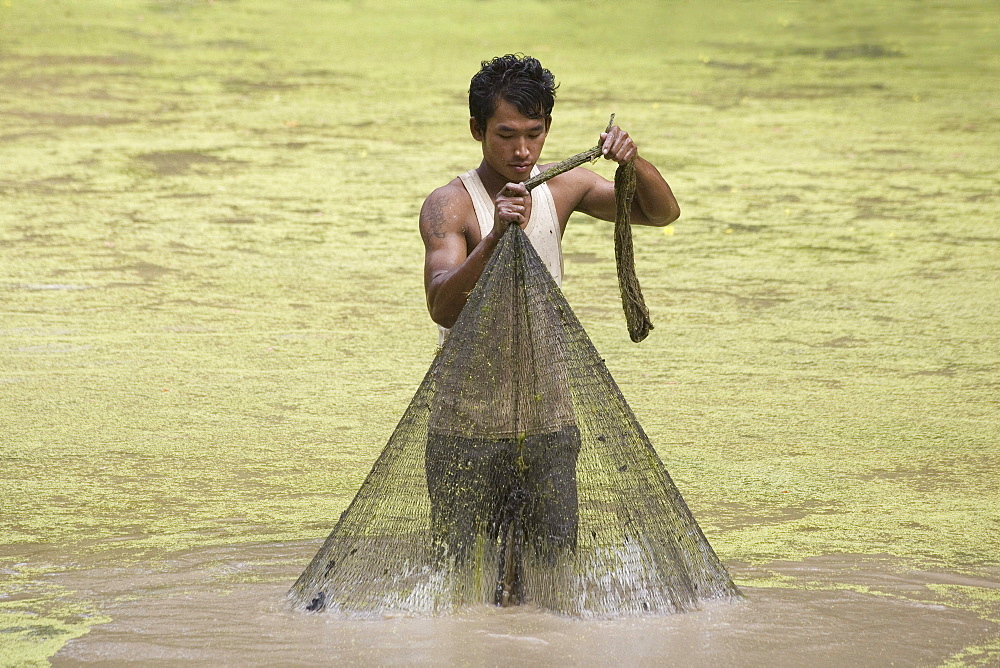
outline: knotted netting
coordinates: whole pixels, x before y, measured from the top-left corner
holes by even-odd
[[[290,592],[300,609],[364,616],[392,613],[435,614],[473,605],[528,603],[566,615],[598,617],[679,612],[697,607],[700,600],[740,595],[699,527],[591,341],[524,233],[513,224],[503,237],[462,312],[360,490]]]

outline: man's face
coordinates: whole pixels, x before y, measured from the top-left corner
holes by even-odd
[[[482,142],[483,154],[487,164],[507,181],[517,183],[527,179],[541,152],[552,118],[533,119],[525,117],[509,102],[501,100],[492,116],[488,119],[485,131],[481,131],[473,119],[471,123],[472,134],[478,141]]]

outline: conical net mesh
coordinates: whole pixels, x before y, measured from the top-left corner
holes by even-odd
[[[697,607],[700,600],[739,595],[737,589],[701,531],[591,341],[523,232],[514,224],[504,236],[450,334],[360,490],[291,592],[294,603],[302,609],[364,616],[391,613],[442,614],[470,605],[527,603],[567,615],[598,617],[677,612]]]

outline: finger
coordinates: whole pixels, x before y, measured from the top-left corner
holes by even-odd
[[[631,141],[631,140],[627,132],[620,132],[616,140],[615,149],[617,153],[622,153]]]
[[[602,140],[602,151],[603,155],[608,156],[609,153],[615,142],[617,134],[619,130],[618,126],[614,126],[607,132],[601,134]]]
[[[516,216],[521,215],[525,212],[525,207],[520,205],[505,204],[504,206],[498,208],[498,213],[502,216]]]
[[[524,224],[525,220],[524,216],[516,215],[512,215],[508,216],[504,216],[499,218],[499,222],[509,225],[520,225]]]
[[[507,183],[501,192],[510,197],[523,197],[528,195],[528,191],[522,183]]]
[[[634,143],[629,137],[627,133],[622,133],[609,155],[619,163],[627,162],[636,152],[636,148]]]
[[[623,139],[623,135],[627,139],[627,134],[622,131],[620,127],[614,126],[609,134],[609,137],[605,145],[604,155],[610,159],[617,159],[617,154],[620,153]]]

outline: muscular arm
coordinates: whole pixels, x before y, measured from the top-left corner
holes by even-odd
[[[615,126],[610,133],[602,134],[602,138],[605,157],[623,164],[634,158],[637,186],[631,213],[631,223],[636,224],[658,226],[665,226],[676,220],[680,214],[679,206],[669,186],[656,167],[638,155],[638,149],[627,133]],[[580,178],[584,179],[584,191],[577,209],[592,216],[605,220],[613,221],[615,217],[614,184],[588,170],[573,170],[581,173]]]
[[[425,288],[428,309],[433,320],[447,329],[453,326],[508,225],[512,223],[525,224],[530,215],[530,197],[521,185],[517,184],[514,188],[524,192],[513,196],[505,190],[497,198],[496,221],[492,231],[469,251],[466,229],[468,224],[477,224],[474,216],[469,220],[471,201],[464,207],[467,196],[460,186],[445,186],[434,191],[425,201],[420,214],[420,230],[425,246]],[[525,206],[524,199],[528,199],[529,203]]]

